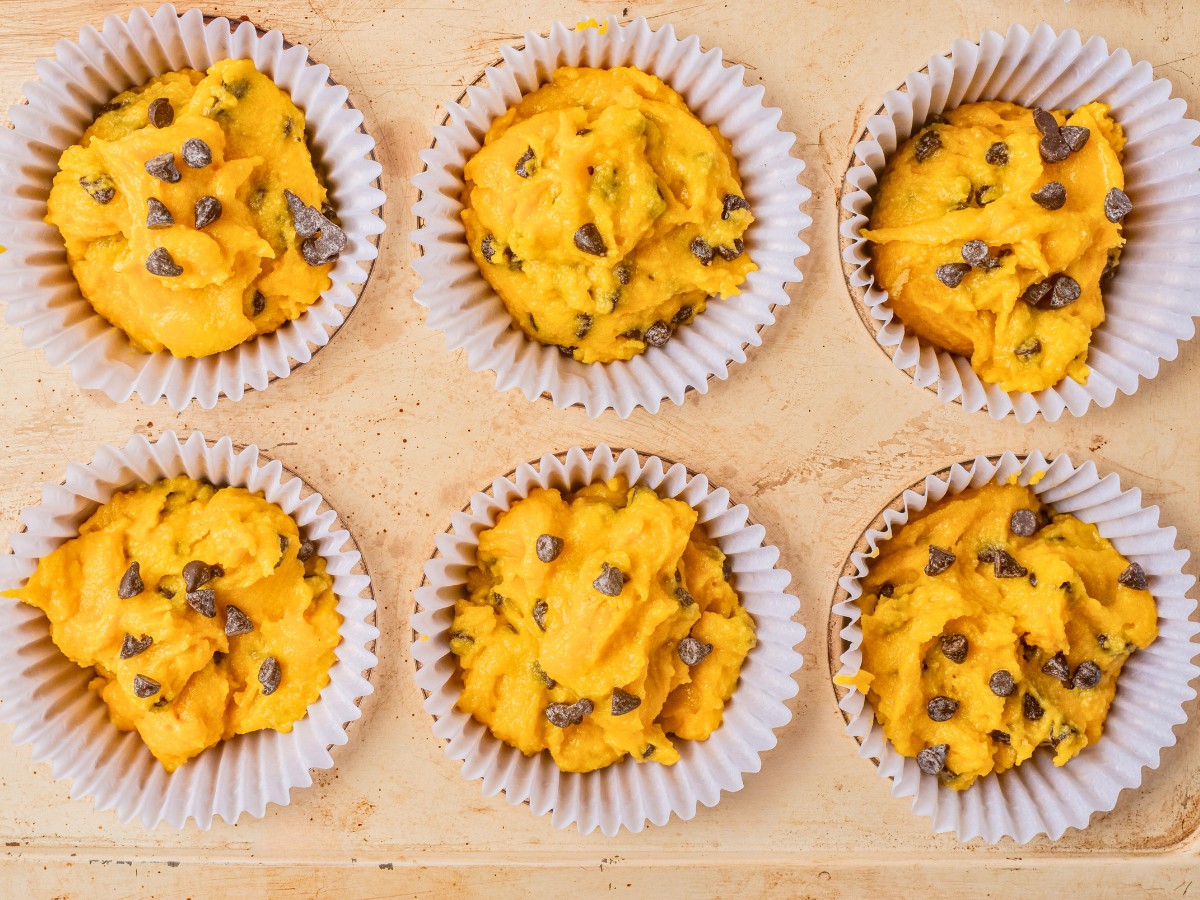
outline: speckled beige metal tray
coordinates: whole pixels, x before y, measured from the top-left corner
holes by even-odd
[[[1114,0],[945,0],[587,4],[279,0],[206,5],[205,13],[246,17],[308,47],[349,91],[377,142],[388,199],[381,255],[355,316],[312,362],[242,401],[181,413],[81,391],[6,325],[0,333],[0,534],[19,528],[18,513],[72,461],[89,459],[99,443],[192,428],[257,445],[306,479],[338,510],[365,554],[379,604],[376,688],[333,768],[265,817],[200,831],[143,830],[77,800],[0,727],[0,896],[296,896],[479,895],[782,896],[1119,895],[1200,893],[1200,725],[1194,716],[1138,791],[1123,794],[1115,810],[1055,843],[961,845],[909,811],[844,732],[829,673],[828,620],[836,578],[861,532],[900,489],[927,473],[982,452],[1066,451],[1141,488],[1189,549],[1200,549],[1200,347],[1193,342],[1134,396],[1057,424],[993,422],[918,388],[876,347],[848,296],[838,254],[836,202],[852,143],[885,91],[957,38],[1039,21],[1103,36],[1170,79],[1194,118],[1200,111],[1200,17],[1193,3]],[[611,14],[668,22],[742,64],[799,139],[795,152],[809,164],[802,180],[814,191],[804,280],[748,361],[704,396],[622,421],[496,392],[490,375],[472,373],[423,323],[412,297],[411,177],[447,104],[526,29],[544,30],[553,21]],[[479,485],[542,453],[603,442],[660,454],[706,473],[746,504],[784,554],[808,633],[794,718],[744,789],[692,819],[610,839],[554,830],[547,819],[482,794],[441,751],[412,679],[407,620],[434,539]],[[0,109],[16,101],[37,57],[51,55],[54,43],[129,7],[109,0],[9,0],[0,7]]]

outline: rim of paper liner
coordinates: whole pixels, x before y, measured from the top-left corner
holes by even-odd
[[[944,402],[955,402],[972,412],[985,409],[994,420],[1011,415],[1024,424],[1040,414],[1053,423],[1065,412],[1081,416],[1093,405],[1109,407],[1120,393],[1134,394],[1141,379],[1154,379],[1162,361],[1174,360],[1182,343],[1194,337],[1193,317],[1200,316],[1200,291],[1195,288],[1195,258],[1200,255],[1200,147],[1194,146],[1200,124],[1186,117],[1187,106],[1145,61],[1134,64],[1125,49],[1110,50],[1102,37],[1091,37],[1085,44],[1073,28],[1058,34],[1042,23],[1031,32],[1016,24],[1004,35],[986,30],[978,43],[957,39],[948,56],[932,56],[924,69],[909,74],[899,89],[886,93],[879,111],[868,119],[849,162],[842,187],[839,232],[845,281],[858,315],[892,363]],[[873,282],[868,242],[859,233],[867,224],[876,184],[889,156],[934,114],[982,99],[1005,99],[1024,106],[1071,107],[1096,100],[1108,103],[1127,136],[1123,168],[1134,210],[1124,221],[1125,246],[1113,277],[1103,290],[1106,319],[1093,333],[1087,361],[1091,373],[1085,386],[1068,378],[1039,392],[1007,392],[978,378],[967,358],[943,350],[907,331],[890,309],[887,292]]]
[[[902,756],[886,738],[865,695],[852,687],[833,685],[850,735],[859,743],[858,756],[875,760],[879,777],[892,780],[892,797],[913,797],[913,812],[931,817],[934,833],[954,832],[960,842],[980,838],[991,845],[1008,836],[1021,845],[1043,834],[1056,841],[1070,828],[1085,828],[1094,813],[1112,811],[1122,790],[1140,786],[1145,768],[1157,768],[1162,751],[1176,742],[1174,730],[1188,720],[1185,705],[1197,694],[1189,684],[1200,672],[1195,662],[1200,646],[1191,642],[1200,629],[1193,619],[1197,603],[1187,595],[1196,579],[1182,571],[1190,553],[1175,547],[1176,528],[1159,525],[1159,507],[1143,505],[1139,488],[1123,489],[1115,472],[1101,477],[1092,461],[1075,466],[1066,454],[1048,459],[1037,451],[1022,459],[1009,451],[998,457],[980,456],[927,476],[899,494],[878,514],[857,541],[840,577],[831,612],[829,661],[836,676],[852,677],[861,669],[860,582],[880,546],[928,502],[992,482],[1005,483],[1014,475],[1057,511],[1094,523],[1119,552],[1145,569],[1157,605],[1159,636],[1149,647],[1133,652],[1123,669],[1101,739],[1061,767],[1054,766],[1052,754],[1040,747],[1028,761],[1003,773],[986,775],[965,791],[957,791],[920,772],[915,759]],[[1029,481],[1040,471],[1046,474],[1036,486]]]
[[[419,226],[410,236],[420,251],[413,265],[422,281],[413,298],[428,310],[426,325],[444,333],[448,350],[465,350],[470,370],[495,373],[497,390],[520,389],[530,401],[543,396],[560,409],[578,405],[594,418],[611,408],[622,419],[640,407],[656,413],[664,399],[680,405],[688,392],[707,393],[710,379],[727,379],[731,364],[746,362],[746,348],[762,344],[761,330],[775,321],[774,309],[790,302],[784,286],[803,279],[795,261],[810,251],[799,234],[812,223],[804,208],[812,193],[797,181],[806,164],[790,154],[796,136],[779,129],[781,110],[763,105],[764,88],[743,83],[744,66],[724,64],[721,49],[702,50],[698,37],[677,38],[672,24],[653,31],[643,16],[625,25],[609,16],[604,35],[597,28],[572,29],[558,21],[545,36],[527,31],[524,46],[501,48],[502,62],[487,68],[448,109],[444,123],[434,128],[434,144],[420,154],[425,168],[411,180],[419,195],[413,211]],[[567,65],[607,68],[630,64],[656,76],[680,93],[699,120],[718,127],[732,145],[745,193],[755,218],[744,238],[747,251],[760,269],[747,276],[739,295],[713,301],[662,348],[649,347],[631,360],[586,364],[565,356],[555,348],[529,339],[514,323],[496,292],[487,284],[470,252],[460,215],[464,164],[478,149],[493,120],[549,79],[557,67]]]
[[[776,745],[775,731],[792,720],[788,701],[799,692],[795,677],[804,659],[795,648],[805,637],[805,628],[794,620],[801,602],[787,591],[791,573],[777,566],[779,551],[766,541],[765,528],[751,521],[747,507],[732,502],[728,492],[680,464],[628,449],[613,452],[603,444],[589,451],[578,447],[523,464],[475,494],[436,541],[435,555],[426,563],[412,621],[415,681],[425,695],[424,708],[433,718],[433,731],[450,759],[462,762],[463,776],[481,780],[486,797],[503,792],[510,805],[527,804],[535,815],[551,814],[554,828],[576,827],[584,835],[598,828],[610,838],[624,828],[636,834],[648,823],[664,825],[673,813],[683,820],[692,819],[699,805],[715,806],[723,792],[740,790],[744,774],[759,771],[762,754]],[[530,758],[491,735],[488,728],[454,706],[461,691],[458,662],[448,647],[455,601],[464,595],[466,572],[474,565],[479,533],[494,525],[497,515],[539,486],[571,490],[619,474],[655,490],[661,497],[678,497],[697,510],[709,536],[730,558],[739,599],[755,621],[757,643],[742,665],[737,686],[725,707],[722,725],[705,741],[678,740],[680,759],[674,766],[637,762],[628,757],[591,773],[562,773],[546,750]]]
[[[326,561],[343,619],[329,682],[289,734],[264,729],[219,742],[168,775],[135,732],[120,732],[109,721],[104,702],[87,687],[93,673],[74,664],[52,643],[44,613],[18,600],[0,601],[0,623],[16,640],[9,664],[0,668],[0,719],[14,724],[13,744],[31,744],[34,761],[50,761],[54,780],[70,779],[73,799],[92,794],[97,810],[112,809],[123,824],[138,818],[150,829],[162,822],[180,829],[193,817],[200,829],[208,829],[216,815],[234,824],[243,813],[262,818],[269,803],[288,805],[291,790],[312,784],[310,770],[331,768],[330,748],[348,742],[347,725],[360,717],[359,702],[374,691],[369,679],[375,663],[376,607],[370,578],[356,544],[335,511],[308,484],[252,445],[238,450],[227,436],[211,444],[195,431],[183,442],[169,430],[154,444],[139,434],[122,447],[102,445],[89,464],[68,464],[65,482],[43,484],[40,502],[20,513],[25,529],[10,536],[11,553],[0,557],[0,590],[23,585],[41,558],[78,533],[78,526],[116,493],[137,483],[182,474],[221,485],[241,486],[259,492],[290,515]]]
[[[29,102],[9,108],[13,129],[0,129],[0,156],[13,178],[0,186],[0,270],[7,283],[5,320],[21,329],[25,346],[43,349],[50,366],[69,366],[75,381],[83,388],[100,390],[119,403],[137,393],[148,405],[165,396],[170,407],[181,412],[192,401],[211,409],[222,396],[239,401],[247,388],[262,390],[274,379],[286,377],[332,339],[357,304],[375,265],[383,222],[382,170],[360,113],[326,67],[310,58],[305,47],[287,42],[278,30],[262,32],[253,23],[206,17],[196,8],[179,15],[169,3],[153,12],[137,6],[125,20],[108,15],[100,31],[86,26],[76,42],[59,40],[54,57],[34,62],[40,80],[24,84],[22,92]],[[70,269],[59,230],[43,221],[48,194],[62,151],[77,140],[101,104],[156,75],[186,67],[203,69],[223,58],[249,58],[305,112],[308,144],[322,172],[348,244],[330,272],[331,286],[297,318],[226,351],[201,358],[174,358],[167,350],[145,355],[134,349],[124,333],[101,317],[83,297]]]

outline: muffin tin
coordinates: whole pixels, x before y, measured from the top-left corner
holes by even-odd
[[[374,275],[351,322],[311,365],[237,402],[175,414],[163,404],[121,403],[84,391],[7,328],[1,413],[8,452],[0,461],[6,531],[71,460],[88,460],[101,443],[124,443],[130,434],[192,429],[253,443],[301,474],[341,515],[364,551],[378,605],[378,663],[349,742],[289,806],[203,832],[127,825],[77,799],[0,729],[6,773],[0,822],[9,869],[69,891],[88,859],[86,874],[99,889],[155,874],[160,891],[215,885],[404,890],[404,869],[421,869],[430,887],[483,886],[496,866],[519,867],[522,888],[552,892],[625,886],[668,894],[851,892],[902,866],[902,894],[971,887],[968,859],[987,887],[1047,891],[1101,876],[1111,886],[1172,889],[1198,867],[1200,748],[1193,701],[1160,765],[1083,830],[993,846],[930,834],[930,822],[893,797],[843,729],[824,646],[835,580],[860,533],[900,487],[974,453],[1046,451],[1092,461],[1159,506],[1184,548],[1200,544],[1195,416],[1189,402],[1199,386],[1195,343],[1182,345],[1176,362],[1109,407],[1026,425],[941,403],[891,366],[863,331],[848,299],[839,261],[837,196],[855,139],[885,92],[928,57],[963,39],[1045,15],[1059,32],[1072,26],[1156,63],[1196,114],[1197,60],[1183,58],[1200,37],[1200,22],[1165,4],[1152,23],[1118,3],[1052,9],[1023,0],[1002,11],[974,2],[950,22],[933,2],[892,12],[861,1],[804,9],[802,27],[778,27],[801,14],[786,3],[655,16],[747,68],[746,82],[765,87],[764,103],[784,110],[780,129],[796,132],[815,224],[802,235],[815,251],[799,262],[805,277],[757,349],[707,394],[623,419],[526,401],[450,354],[415,303],[410,178],[448,103],[524,29],[545,33],[562,10],[537,1],[513,12],[470,2],[450,13],[406,9],[338,14],[283,0],[261,24],[313,49],[364,113],[392,197]],[[743,788],[694,818],[609,837],[552,828],[550,822],[481,792],[444,753],[432,732],[409,650],[413,595],[439,532],[478,486],[547,451],[605,442],[682,461],[748,503],[790,572],[807,634],[792,716]],[[11,99],[51,43],[128,6],[66,2],[48,35],[44,15],[13,16],[15,33],[0,35],[0,75]],[[229,868],[251,849],[262,869]],[[260,10],[235,4],[221,11],[260,17]]]

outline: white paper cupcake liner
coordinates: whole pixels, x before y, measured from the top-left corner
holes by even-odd
[[[238,451],[227,437],[211,445],[196,431],[183,443],[169,430],[154,444],[137,435],[123,447],[102,446],[88,465],[69,464],[64,484],[45,483],[40,504],[22,512],[25,530],[9,537],[12,554],[0,556],[0,591],[20,587],[35,570],[38,560],[78,533],[78,527],[105,501],[136,483],[181,475],[258,492],[290,514],[327,563],[343,620],[329,683],[289,734],[262,730],[220,742],[168,775],[135,732],[122,732],[110,723],[104,702],[87,687],[92,674],[69,660],[52,642],[44,613],[20,601],[0,598],[0,629],[9,636],[10,648],[0,669],[0,719],[14,724],[13,743],[31,744],[34,761],[50,761],[55,779],[71,779],[73,798],[93,794],[97,810],[113,809],[122,823],[138,818],[150,829],[162,821],[181,829],[190,817],[206,830],[217,815],[234,824],[243,812],[261,818],[269,803],[288,805],[291,789],[311,785],[310,770],[332,767],[329,747],[347,743],[346,725],[360,716],[358,701],[374,691],[366,677],[377,662],[372,650],[379,632],[373,624],[376,607],[368,575],[352,539],[323,499],[277,461],[264,461],[255,445]]]
[[[909,73],[902,88],[885,94],[882,110],[869,119],[843,186],[841,233],[847,279],[863,320],[898,369],[912,372],[914,384],[933,389],[943,402],[960,402],[967,411],[986,409],[994,420],[1011,414],[1024,424],[1039,414],[1054,422],[1066,411],[1082,416],[1092,403],[1107,408],[1119,393],[1134,394],[1141,379],[1155,378],[1161,361],[1176,359],[1179,343],[1194,337],[1193,317],[1200,315],[1196,260],[1200,257],[1200,147],[1194,146],[1200,124],[1186,117],[1186,101],[1171,97],[1172,87],[1144,61],[1134,64],[1124,49],[1110,52],[1104,40],[1096,36],[1083,43],[1077,30],[1065,30],[1060,36],[1043,23],[1031,33],[1016,24],[1004,35],[986,30],[978,44],[959,39],[948,56],[931,56],[924,71]],[[1091,373],[1086,386],[1068,379],[1039,392],[1008,392],[980,380],[967,359],[934,346],[908,332],[889,306],[887,293],[873,281],[869,245],[860,232],[867,225],[874,192],[890,155],[935,113],[988,98],[1006,100],[1028,107],[1071,108],[1093,101],[1106,102],[1127,136],[1123,168],[1134,211],[1124,220],[1127,242],[1111,283],[1103,290],[1107,320],[1094,332],[1087,360]]]
[[[474,493],[466,509],[454,515],[450,529],[436,538],[437,554],[424,566],[425,580],[417,591],[412,654],[417,664],[416,683],[426,693],[425,708],[435,719],[433,729],[451,759],[462,761],[464,777],[482,780],[485,796],[504,792],[510,805],[527,802],[535,815],[550,813],[556,829],[574,825],[585,835],[598,827],[611,838],[621,827],[639,833],[647,822],[664,825],[673,813],[686,821],[695,815],[698,802],[710,807],[718,802],[721,792],[741,789],[744,774],[760,770],[760,754],[776,746],[775,732],[793,717],[786,702],[799,692],[794,677],[803,659],[793,648],[805,637],[805,628],[792,620],[801,607],[798,599],[786,592],[792,576],[776,565],[780,552],[765,541],[765,528],[750,523],[747,506],[733,505],[725,488],[713,488],[705,476],[692,474],[683,466],[625,449],[616,456],[602,444],[590,454],[576,446],[563,454],[546,456],[493,481],[490,491]],[[757,644],[744,662],[737,687],[725,708],[723,724],[705,741],[678,741],[680,760],[672,766],[625,760],[587,774],[561,772],[546,751],[530,758],[494,737],[486,727],[454,706],[461,692],[458,663],[448,644],[455,602],[465,596],[466,572],[475,565],[479,533],[493,526],[501,513],[539,487],[571,490],[618,474],[695,507],[710,537],[731,560],[734,586],[756,625]]]
[[[885,736],[865,695],[853,688],[838,688],[849,734],[860,742],[858,756],[878,760],[878,775],[893,779],[892,796],[913,798],[913,811],[933,818],[934,832],[954,832],[962,842],[978,837],[992,844],[1007,836],[1022,844],[1043,833],[1056,840],[1069,828],[1085,828],[1094,813],[1112,810],[1122,790],[1140,786],[1143,768],[1157,768],[1162,750],[1175,744],[1174,728],[1187,720],[1184,705],[1196,695],[1189,683],[1200,673],[1195,661],[1200,647],[1192,641],[1200,628],[1191,618],[1198,604],[1187,596],[1196,579],[1181,570],[1190,553],[1175,548],[1176,529],[1158,526],[1159,507],[1145,507],[1138,488],[1122,491],[1117,474],[1101,477],[1091,461],[1075,467],[1065,454],[1047,461],[1039,452],[1023,459],[1007,452],[996,460],[985,456],[927,477],[918,489],[908,489],[877,517],[850,557],[832,612],[844,622],[839,634],[844,642],[839,676],[853,676],[861,669],[860,582],[881,545],[929,502],[992,482],[1004,483],[1015,474],[1023,485],[1039,472],[1046,474],[1031,490],[1055,510],[1092,523],[1127,558],[1140,564],[1147,574],[1158,611],[1158,638],[1147,648],[1134,652],[1122,671],[1101,739],[1064,765],[1056,768],[1051,754],[1041,749],[1029,760],[1003,774],[986,776],[964,791],[957,791],[920,772],[915,759],[900,755]]]
[[[224,17],[207,21],[197,8],[180,15],[168,4],[152,14],[138,6],[125,21],[109,15],[100,32],[85,27],[77,42],[58,41],[55,58],[35,61],[39,79],[22,88],[28,103],[8,110],[14,129],[0,129],[0,162],[7,174],[0,187],[0,277],[5,283],[6,322],[20,328],[25,346],[42,347],[51,366],[68,366],[80,387],[100,390],[119,403],[136,393],[148,404],[163,396],[179,412],[193,400],[211,409],[222,395],[240,401],[247,386],[259,390],[304,362],[329,341],[358,301],[370,272],[384,225],[378,213],[385,199],[380,187],[381,168],[374,158],[374,141],[362,128],[363,115],[350,104],[346,89],[330,81],[328,67],[310,61],[306,48],[288,44],[277,30],[260,34],[250,22],[233,25]],[[44,222],[47,199],[61,153],[78,139],[103,103],[156,75],[186,67],[204,69],[223,58],[248,58],[290,95],[306,115],[309,146],[323,166],[332,202],[348,242],[330,274],[332,285],[300,317],[235,348],[203,358],[174,358],[169,352],[140,353],[84,299],[70,270],[59,230]]]
[[[545,395],[560,409],[579,404],[594,418],[608,408],[624,419],[640,406],[654,414],[665,398],[680,405],[689,390],[707,393],[709,378],[727,379],[730,363],[744,363],[746,347],[761,345],[760,330],[774,322],[774,308],[790,303],[784,284],[803,279],[795,261],[810,250],[798,235],[812,223],[802,208],[812,193],[796,182],[805,164],[789,154],[796,136],[778,129],[782,111],[763,106],[764,88],[743,84],[744,66],[724,66],[720,49],[702,51],[698,38],[677,39],[670,24],[654,32],[643,17],[624,26],[610,16],[605,34],[594,28],[575,30],[557,22],[546,36],[527,32],[523,49],[502,48],[503,65],[486,68],[486,86],[478,82],[465,90],[469,105],[449,104],[446,124],[434,128],[435,144],[420,154],[426,168],[412,180],[421,195],[412,209],[420,226],[411,236],[422,252],[413,265],[422,281],[413,298],[428,310],[427,325],[444,333],[449,350],[464,349],[471,370],[495,372],[498,391],[518,387],[530,401]],[[746,279],[738,296],[716,300],[661,348],[651,348],[629,360],[588,365],[564,356],[554,347],[534,342],[515,326],[501,300],[483,278],[469,250],[461,217],[464,165],[479,148],[492,121],[546,81],[559,66],[614,67],[632,65],[658,77],[681,94],[694,113],[729,139],[755,220],[745,237],[746,249],[759,268]]]

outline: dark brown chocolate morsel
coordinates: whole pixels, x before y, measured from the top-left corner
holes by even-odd
[[[694,308],[689,305],[683,305],[672,317],[671,324],[677,326],[685,323],[692,319],[695,313]]]
[[[656,347],[662,347],[669,341],[672,335],[670,326],[665,321],[658,321],[649,327],[645,332],[643,339],[648,345]]]
[[[705,266],[712,264],[715,252],[712,246],[703,237],[697,236],[692,239],[689,248],[690,252]]]
[[[1090,129],[1081,126],[1065,125],[1060,128],[1060,135],[1065,142],[1072,153],[1080,151],[1086,144],[1090,136]]]
[[[993,555],[993,570],[995,578],[1025,578],[1028,574],[1028,570],[1006,551],[997,549]]]
[[[150,253],[145,264],[146,269],[152,274],[162,277],[177,277],[183,274],[183,268],[176,263],[168,250],[160,246]]]
[[[1011,744],[1011,737],[1009,733],[997,729],[990,732],[990,737],[999,743],[1007,744]]]
[[[641,703],[641,698],[618,687],[613,689],[611,713],[614,717],[623,715],[628,713],[639,707]]]
[[[174,122],[174,110],[169,100],[165,98],[157,98],[148,105],[148,122],[156,128],[160,129],[168,127]]]
[[[536,678],[538,678],[548,690],[552,690],[558,685],[555,680],[545,673],[538,660],[534,660],[531,666],[531,670]]]
[[[308,238],[314,236],[320,231],[326,220],[315,208],[307,205],[296,195],[289,190],[284,189],[284,196],[291,214],[294,229],[300,238]]]
[[[949,697],[941,696],[936,696],[927,702],[927,714],[930,719],[937,722],[942,722],[947,721],[953,717],[959,708],[959,702]]]
[[[522,178],[529,178],[533,173],[528,164],[534,161],[535,155],[532,147],[528,147],[515,165],[515,173]]]
[[[680,641],[677,651],[679,657],[687,666],[696,666],[713,651],[713,644],[704,643],[693,637],[687,636]]]
[[[914,155],[917,162],[921,163],[925,161],[937,152],[942,146],[942,142],[940,136],[937,131],[932,129],[925,132],[919,137],[914,146]]]
[[[1130,563],[1117,579],[1121,585],[1134,590],[1148,590],[1148,579],[1142,567],[1137,562]]]
[[[1029,582],[1032,587],[1036,588],[1038,585],[1038,580],[1036,574],[1031,572],[1029,575]]]
[[[1011,531],[1014,535],[1022,537],[1030,537],[1037,532],[1039,525],[1037,514],[1031,509],[1018,509],[1011,515],[1009,526]]]
[[[622,591],[625,580],[624,574],[617,568],[605,562],[602,566],[601,574],[593,581],[592,586],[602,594],[612,597],[618,596]]]
[[[544,563],[549,563],[555,561],[561,553],[565,545],[563,539],[549,534],[542,534],[536,539],[535,546],[536,553],[539,560]]]
[[[143,634],[140,639],[127,632],[124,636],[121,648],[119,654],[120,659],[126,659],[131,658],[140,654],[149,648],[153,643],[153,638]]]
[[[1040,702],[1031,694],[1026,693],[1024,697],[1023,704],[1023,714],[1026,719],[1030,721],[1038,721],[1044,716],[1044,710]]]
[[[290,545],[290,540],[288,536],[279,533],[278,538],[281,556],[285,555]]]
[[[1063,653],[1059,651],[1043,665],[1042,672],[1064,683],[1068,681],[1070,677],[1070,669],[1068,661]]]
[[[607,255],[607,246],[600,231],[594,223],[587,223],[579,228],[574,235],[574,244],[581,252],[601,257]]]
[[[716,253],[725,261],[733,261],[739,258],[744,252],[744,243],[741,238],[735,238],[731,246],[718,245],[715,249]]]
[[[989,687],[994,694],[1001,697],[1010,697],[1015,690],[1015,682],[1011,673],[1006,670],[998,670],[992,674],[989,680]]]
[[[949,551],[930,544],[929,549],[929,560],[924,570],[927,575],[932,576],[937,576],[944,573],[953,565],[956,560],[956,556]]]
[[[1071,680],[1071,688],[1084,689],[1091,689],[1098,685],[1102,676],[1102,671],[1098,665],[1091,661],[1085,661],[1076,668]]]
[[[82,177],[78,180],[81,186],[95,202],[105,205],[111,201],[115,195],[115,189],[110,178],[104,174],[91,179]]]
[[[577,349],[577,347],[573,345],[568,346],[556,345],[557,349],[562,355],[573,358],[573,354]]]
[[[481,254],[489,263],[492,262],[495,254],[494,236],[488,235],[482,239],[480,247]]]
[[[592,328],[593,322],[593,317],[585,313],[576,314],[576,327],[575,338],[580,339],[585,338]]]
[[[994,261],[991,256],[987,245],[984,241],[976,239],[967,242],[962,246],[961,254],[966,263],[974,268],[987,269],[994,267]]]
[[[946,286],[950,288],[957,288],[961,283],[964,277],[970,272],[972,267],[965,263],[950,263],[938,266],[935,272],[937,279]]]
[[[200,614],[208,618],[214,618],[216,614],[215,599],[215,592],[211,589],[201,589],[187,592],[186,599],[189,606]]]
[[[461,631],[450,631],[449,638],[452,643],[456,641],[465,642],[470,644],[474,644],[474,637],[469,633]]]
[[[167,183],[178,183],[182,176],[175,164],[173,154],[168,152],[156,156],[147,161],[144,165],[146,172],[155,178]]]
[[[266,303],[266,298],[260,291],[256,291],[252,303],[252,314],[255,316],[259,315],[264,311]]]
[[[270,656],[265,659],[260,667],[257,678],[262,686],[262,695],[268,696],[274,693],[280,684],[281,676],[281,667],[276,657]]]
[[[1039,132],[1043,137],[1047,135],[1060,135],[1060,127],[1056,119],[1053,114],[1043,109],[1035,107],[1032,112],[1035,124]]]
[[[996,166],[1002,166],[1007,164],[1009,160],[1009,155],[1007,143],[1002,142],[995,142],[990,146],[985,155],[985,159],[988,164]]]
[[[1106,218],[1111,222],[1115,223],[1119,222],[1132,211],[1133,207],[1129,197],[1121,189],[1114,187],[1108,193],[1105,198],[1104,207]]]
[[[889,598],[893,596],[895,588],[891,582],[885,582],[880,587],[878,592],[880,596]]]
[[[1053,289],[1053,280],[1045,280],[1047,281],[1033,283],[1028,286],[1021,296],[1021,299],[1031,306],[1036,307],[1041,307],[1050,296]]]
[[[722,562],[722,572],[724,580],[728,582],[731,578],[733,574],[733,568],[732,559],[727,555]]]
[[[147,212],[146,227],[150,229],[164,229],[174,225],[175,221],[172,215],[165,205],[156,198],[150,197],[147,201]]]
[[[727,220],[732,212],[739,210],[749,210],[750,206],[747,200],[739,196],[731,194],[726,194],[723,199],[722,220]]]
[[[948,752],[949,748],[947,744],[939,744],[921,750],[916,757],[919,769],[927,775],[936,776],[942,773],[945,767]]]
[[[192,560],[183,567],[182,574],[186,591],[191,592],[196,590],[209,582],[214,576],[211,566],[199,560]]]
[[[240,636],[252,632],[254,627],[252,622],[246,614],[236,606],[229,604],[226,608],[226,613],[224,630],[227,637]]]
[[[686,608],[692,606],[695,602],[694,598],[686,588],[682,586],[675,587],[675,595],[681,607]]]
[[[201,230],[219,220],[223,212],[221,201],[215,197],[205,195],[197,200],[194,207],[194,213],[195,229]]]
[[[142,593],[145,589],[143,581],[140,575],[140,564],[133,560],[119,582],[117,594],[120,599],[131,599]]]
[[[1056,163],[1064,161],[1070,154],[1070,149],[1066,142],[1060,134],[1048,134],[1042,138],[1039,144],[1039,151],[1042,158],[1046,163]]]
[[[133,685],[133,693],[139,698],[146,699],[158,693],[162,686],[155,680],[140,674],[134,676]]]
[[[1014,354],[1021,359],[1029,359],[1039,355],[1042,351],[1042,346],[1039,339],[1035,338],[1031,338],[1018,345],[1014,350]]]
[[[628,262],[623,262],[614,267],[613,273],[620,285],[628,285],[632,277],[632,267]]]
[[[1060,309],[1075,302],[1081,296],[1081,288],[1077,281],[1067,274],[1059,274],[1054,280],[1051,297],[1048,304],[1050,309]]]
[[[1065,187],[1059,181],[1051,181],[1042,186],[1037,192],[1031,194],[1031,198],[1042,208],[1053,211],[1062,208],[1065,204],[1067,196]]]
[[[204,168],[211,164],[213,159],[211,150],[205,141],[196,138],[190,138],[183,144],[181,155],[186,165],[192,168]]]
[[[940,649],[942,654],[953,663],[960,664],[966,660],[968,654],[969,646],[967,638],[963,634],[954,633],[947,635],[943,635],[940,639]]]
[[[338,226],[323,217],[323,225],[320,233],[315,237],[305,239],[301,245],[301,255],[309,265],[315,267],[322,266],[334,261],[346,245],[347,239],[343,230]]]
[[[306,539],[302,539],[297,552],[297,559],[302,562],[307,562],[313,555],[315,551],[315,547],[313,543]]]
[[[537,599],[532,610],[532,616],[535,622],[542,631],[546,630],[545,618],[548,611],[548,602],[544,599]]]
[[[559,703],[549,704],[544,711],[544,715],[550,723],[560,728],[565,728],[582,723],[583,719],[593,711],[594,706],[590,700],[584,698],[573,704]]]

